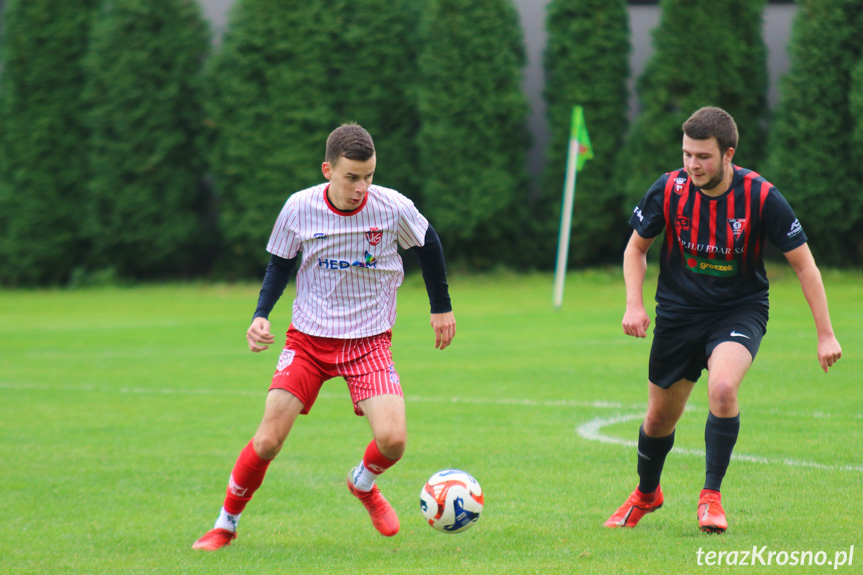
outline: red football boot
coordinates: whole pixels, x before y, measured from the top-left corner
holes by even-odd
[[[645,494],[638,489],[633,492],[622,506],[606,521],[604,525],[611,528],[626,527],[635,527],[643,516],[658,509],[663,505],[664,499],[660,486],[653,493]]]
[[[208,532],[193,544],[192,549],[212,551],[228,546],[238,536],[235,532],[219,528],[214,528]]]
[[[718,491],[703,489],[700,494],[697,515],[701,531],[708,533],[723,533],[727,530],[728,526],[725,514],[721,504],[721,495]]]
[[[389,537],[397,534],[400,527],[399,521],[396,513],[388,502],[380,492],[379,488],[375,485],[370,491],[361,491],[354,486],[352,479],[352,471],[347,478],[347,486],[350,492],[362,502],[369,514],[374,527],[383,535]]]

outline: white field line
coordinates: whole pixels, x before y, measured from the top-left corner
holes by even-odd
[[[44,384],[35,382],[0,381],[0,389],[118,393],[131,394],[217,396],[233,396],[264,397],[268,386],[264,384],[253,389],[239,389],[225,390],[178,388],[116,386],[89,384],[73,386]],[[406,401],[411,402],[492,405],[504,405],[538,407],[574,407],[617,410],[644,409],[644,403],[626,403],[611,401],[557,400],[538,400],[523,398],[496,398],[434,397],[411,395],[405,395]],[[764,410],[747,410],[747,413],[757,413],[794,418],[798,417],[830,419],[847,418],[863,421],[863,414],[838,415],[820,411],[812,412],[786,411],[774,408]],[[331,400],[346,399],[349,394],[321,392],[319,398]],[[704,408],[690,401],[686,408],[687,412],[701,412]]]
[[[168,395],[212,395],[263,397],[266,392],[263,388],[252,390],[222,390],[138,387],[95,385],[63,386],[34,383],[0,382],[0,389],[91,392],[104,393]],[[630,409],[644,409],[642,404],[624,404],[619,402],[564,400],[539,400],[512,398],[488,398],[430,397],[406,395],[405,400],[409,402],[492,405],[506,405],[536,407],[576,407],[619,410]],[[597,418],[582,424],[576,428],[577,435],[587,440],[633,448],[637,447],[637,441],[602,434],[602,429],[607,426],[642,419],[643,411],[638,413],[620,414],[604,418]],[[731,458],[741,461],[766,464],[779,464],[796,467],[805,467],[826,470],[854,471],[863,472],[863,465],[857,466],[848,465],[837,466],[787,458],[777,459],[735,453]],[[675,448],[673,452],[690,456],[705,457],[704,449]],[[320,393],[319,399],[347,399],[347,393]],[[689,405],[686,411],[701,411],[697,406]],[[818,412],[816,417],[831,418],[830,414]],[[813,414],[795,414],[812,418]]]
[[[637,449],[637,441],[606,435],[601,431],[606,426],[643,419],[644,413],[635,413],[633,414],[620,414],[603,418],[597,418],[582,424],[576,428],[576,433],[586,440],[622,446]],[[850,465],[828,465],[802,460],[787,458],[782,459],[734,453],[731,458],[735,460],[764,464],[778,464],[795,467],[803,467],[834,471],[852,471],[863,472],[863,465],[856,466]],[[705,457],[704,449],[682,448],[674,448],[673,452],[690,456]]]
[[[54,385],[26,382],[0,382],[0,389],[91,392],[106,393],[168,395],[252,396],[264,398],[267,390],[266,386],[244,390],[224,390],[142,387],[95,385],[97,384],[72,386]],[[514,398],[487,398],[431,397],[411,395],[405,395],[405,400],[409,402],[435,403],[505,405],[543,407],[582,407],[600,409],[637,409],[641,404],[626,404],[619,402],[563,400],[538,400]],[[344,393],[331,393],[321,392],[318,397],[325,399],[349,399],[346,389]]]

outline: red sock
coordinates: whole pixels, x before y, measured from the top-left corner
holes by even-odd
[[[373,473],[379,475],[397,463],[401,459],[391,460],[382,454],[378,448],[375,440],[372,440],[369,444],[364,454],[363,461],[364,467]]]
[[[252,440],[241,452],[233,469],[227,490],[223,507],[228,513],[234,515],[240,514],[251,499],[254,493],[261,485],[271,460],[265,460],[259,457],[253,446]]]

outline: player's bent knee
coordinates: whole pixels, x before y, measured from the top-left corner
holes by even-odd
[[[280,437],[270,433],[263,433],[259,432],[253,439],[253,446],[257,455],[263,459],[271,460],[275,458],[281,450],[284,444],[286,438]]]
[[[709,410],[714,416],[722,418],[733,417],[738,414],[738,404],[736,400],[715,400],[711,399],[710,403]]]
[[[406,432],[391,432],[376,438],[379,451],[387,458],[394,461],[400,459],[404,453],[406,448]]]
[[[738,400],[737,387],[729,382],[718,381],[711,386],[709,397],[710,410],[715,416],[722,417],[727,417],[736,415]]]
[[[648,409],[643,425],[644,432],[650,437],[666,437],[673,432],[682,414],[681,410],[675,409],[671,410],[667,409]]]

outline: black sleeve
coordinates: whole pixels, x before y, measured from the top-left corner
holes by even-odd
[[[666,227],[664,208],[664,198],[666,183],[670,175],[666,174],[656,181],[648,190],[634,210],[628,222],[642,238],[654,238],[660,235]]]
[[[763,212],[763,219],[768,237],[772,243],[784,253],[788,252],[799,247],[807,242],[807,237],[800,223],[788,202],[774,186],[769,191],[764,203]]]
[[[256,310],[254,314],[253,319],[260,317],[268,319],[269,314],[283,293],[295,268],[297,257],[287,259],[272,255],[266,271],[259,297]]]
[[[429,225],[426,233],[424,245],[411,248],[416,254],[420,264],[430,303],[431,313],[444,313],[452,311],[451,300],[448,291],[448,286],[446,276],[446,268],[443,250],[439,237],[433,227]]]

